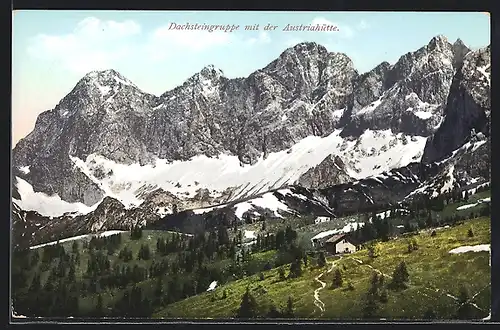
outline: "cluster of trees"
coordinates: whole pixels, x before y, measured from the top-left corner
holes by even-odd
[[[303,248],[297,244],[297,232],[289,227],[272,234],[258,236],[254,249],[244,246],[241,230],[235,238],[230,238],[227,227],[221,224],[207,232],[189,237],[181,234],[173,234],[166,238],[157,238],[156,249],[145,241],[135,254],[129,246],[123,246],[123,238],[120,234],[103,237],[95,237],[88,241],[83,241],[82,247],[76,240],[67,251],[61,244],[51,245],[37,251],[19,251],[14,259],[15,271],[16,311],[25,315],[49,315],[57,294],[61,292],[57,304],[62,299],[67,302],[66,307],[71,309],[59,309],[58,313],[66,315],[82,316],[84,312],[79,310],[78,299],[94,300],[95,307],[88,315],[144,316],[158,306],[171,303],[205,291],[212,281],[220,283],[250,275],[291,263],[288,276],[293,277],[302,276],[302,265],[307,265],[307,256]],[[138,300],[140,284],[145,281],[157,281],[154,298],[147,300],[145,296],[152,297],[149,293]],[[277,250],[274,260],[261,260],[251,258],[252,252]],[[141,227],[133,227],[130,231],[130,240],[139,240],[144,236]],[[105,301],[103,293],[109,290],[115,290],[121,298]],[[40,292],[46,292],[48,299],[46,303],[36,306],[45,295]],[[86,262],[82,265],[80,256],[82,252],[87,254]],[[41,276],[46,271],[50,272],[46,280]],[[139,259],[149,261],[138,263]],[[136,303],[144,307],[140,309]]]
[[[410,233],[418,230],[446,224],[453,225],[470,218],[475,218],[479,216],[489,216],[491,211],[489,207],[483,207],[477,213],[471,212],[468,216],[455,213],[454,215],[447,216],[443,218],[436,217],[433,212],[437,212],[442,211],[445,204],[467,201],[470,194],[466,191],[463,192],[456,188],[434,198],[426,195],[420,195],[410,202],[405,202],[401,206],[390,208],[385,212],[385,216],[382,217],[375,212],[362,214],[360,220],[364,225],[352,232],[353,238],[360,243],[363,243],[375,240],[387,241],[390,237],[400,233]],[[403,230],[395,230],[395,228],[391,223],[393,219],[403,219]],[[490,188],[482,187],[483,191]]]
[[[274,318],[294,318],[294,308],[293,301],[291,297],[288,298],[286,307],[280,311],[273,303],[269,308],[267,312],[262,311],[259,307],[255,298],[250,291],[249,287],[247,287],[245,292],[242,297],[239,309],[237,311],[236,316],[237,318],[250,319],[261,317]]]
[[[379,303],[387,303],[388,299],[387,289],[384,286],[384,275],[375,273],[373,273],[370,281],[370,285],[368,290],[364,297],[365,301],[363,307],[363,316],[366,318],[371,318],[375,317],[377,312],[379,308]]]
[[[379,308],[379,303],[384,304],[388,302],[388,289],[395,291],[403,290],[407,288],[407,283],[409,279],[409,275],[404,260],[395,268],[391,281],[385,285],[384,275],[374,272],[371,278],[369,288],[364,297],[363,312],[364,318],[373,318],[377,316],[377,312]]]
[[[143,232],[142,234],[142,229],[140,226],[136,225],[131,228],[130,234],[130,238],[133,240],[138,240],[142,238]]]
[[[256,252],[272,250],[288,249],[296,240],[298,235],[296,231],[289,226],[287,226],[284,230],[282,229],[277,231],[276,233],[258,234],[256,238],[255,244],[252,245],[252,251]]]
[[[79,309],[78,293],[75,284],[75,267],[76,259],[74,255],[69,255],[64,249],[57,245],[43,247],[42,256],[40,256],[39,251],[19,251],[14,253],[12,263],[13,295],[13,299],[16,312],[26,315],[65,316],[77,314]],[[44,282],[41,275],[41,269],[46,269],[49,273]]]

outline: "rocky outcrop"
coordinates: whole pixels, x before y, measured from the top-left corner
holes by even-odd
[[[349,176],[345,169],[345,165],[340,157],[332,155],[330,155],[317,166],[310,169],[300,177],[297,183],[299,185],[306,188],[318,188],[320,189],[353,181],[352,177]]]
[[[465,58],[463,64],[454,76],[446,104],[444,121],[434,135],[428,140],[422,161],[427,162],[432,162],[447,156],[451,152],[459,147],[469,139],[471,135],[471,131],[480,132],[488,136],[490,135],[491,89],[490,79],[491,67],[491,61],[490,46],[486,48],[469,52]]]

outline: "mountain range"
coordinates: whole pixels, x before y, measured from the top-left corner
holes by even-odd
[[[490,46],[476,50],[469,49],[460,39],[451,44],[444,36],[435,36],[427,45],[404,55],[394,64],[383,62],[367,73],[359,74],[347,54],[331,52],[315,42],[301,43],[287,49],[275,60],[244,78],[228,79],[220,69],[208,65],[179,86],[158,96],[146,93],[115,70],[93,71],[84,76],[54,108],[40,114],[32,132],[16,144],[12,156],[14,236],[20,246],[98,230],[129,228],[133,224],[181,226],[209,213],[227,210],[240,221],[245,214],[276,216],[314,214],[335,217],[337,213],[394,205],[419,194],[438,195],[452,188],[470,189],[490,181],[490,127],[491,121]]]

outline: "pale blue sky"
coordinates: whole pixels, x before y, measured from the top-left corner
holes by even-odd
[[[113,68],[134,82],[143,90],[158,95],[180,84],[210,63],[221,69],[229,78],[246,76],[269,63],[288,47],[302,41],[314,41],[324,45],[329,51],[346,53],[353,61],[358,72],[366,72],[384,60],[393,63],[402,55],[419,48],[428,43],[431,38],[440,34],[446,36],[452,43],[460,37],[468,47],[477,48],[490,44],[490,17],[482,13],[342,12],[227,12],[93,11],[15,11],[13,22],[13,143],[32,130],[37,115],[41,112],[54,107],[86,73],[92,70]],[[184,23],[231,24],[240,25],[240,30],[231,33],[217,32],[205,32],[167,31],[170,22]],[[309,24],[314,20],[327,20],[338,26],[339,32],[283,32],[282,28],[287,24]],[[243,27],[252,24],[260,24],[261,31],[245,31]],[[262,28],[268,23],[279,26],[276,30],[264,32]]]

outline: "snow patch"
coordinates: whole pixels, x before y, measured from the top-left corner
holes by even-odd
[[[30,171],[30,166],[22,166],[18,168],[20,169],[19,170],[24,174],[28,174]]]
[[[417,111],[413,113],[415,114],[414,115],[420,118],[425,120],[430,118],[434,115],[430,112],[424,111]]]
[[[473,203],[475,204],[468,204],[457,207],[456,210],[463,210],[477,206],[477,203]]]
[[[266,193],[261,196],[244,202],[239,203],[235,205],[235,215],[240,219],[242,219],[244,213],[249,211],[253,209],[254,207],[258,207],[272,211],[277,218],[283,218],[278,211],[289,211],[288,206],[284,204],[272,193]]]
[[[341,229],[337,229],[325,231],[319,233],[312,238],[311,237],[311,241],[333,235],[341,233],[348,233],[353,231],[364,226],[364,223],[351,223],[346,225]]]
[[[373,102],[369,105],[364,107],[354,114],[356,115],[360,115],[373,112],[377,107],[381,104],[382,100],[380,97],[379,99]]]
[[[255,235],[255,231],[253,231],[245,230],[244,233],[244,238],[247,239],[255,239],[258,237]]]
[[[217,281],[213,281],[213,283],[212,281],[206,291],[208,292],[212,291],[216,289],[218,281],[217,283]]]
[[[40,192],[34,192],[33,187],[26,181],[16,176],[17,183],[16,186],[21,197],[20,201],[14,198],[12,200],[17,203],[22,210],[31,211],[36,211],[44,216],[51,216],[56,217],[66,213],[75,213],[72,215],[83,214],[88,214],[96,209],[100,202],[95,204],[92,206],[88,206],[82,203],[70,203],[63,200],[57,195],[50,196]]]
[[[331,217],[323,217],[319,216],[321,217],[317,217],[314,222],[315,222],[315,224],[327,222],[331,221],[330,218]]]
[[[481,244],[483,245],[467,246],[463,246],[453,249],[448,252],[451,254],[458,254],[470,252],[481,252],[485,251],[486,252],[490,252],[490,244]]]
[[[113,230],[109,230],[111,231],[106,231],[101,233],[93,234],[88,234],[71,237],[59,240],[60,241],[54,241],[34,246],[30,247],[30,249],[35,249],[40,248],[46,246],[53,245],[70,241],[79,240],[86,238],[99,237],[105,237],[114,235],[119,234],[124,232],[126,231]]]
[[[491,198],[489,197],[486,198],[477,200],[477,202],[472,204],[468,204],[457,207],[456,211],[457,210],[462,210],[474,207],[480,204],[485,203],[489,203],[491,202]]]

